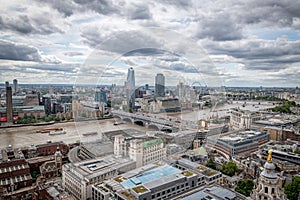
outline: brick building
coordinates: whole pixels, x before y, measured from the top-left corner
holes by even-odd
[[[17,190],[21,188],[27,187],[32,185],[32,178],[30,173],[30,169],[28,164],[24,157],[23,153],[21,151],[13,149],[11,145],[5,149],[2,149],[0,155],[0,186],[8,193]]]

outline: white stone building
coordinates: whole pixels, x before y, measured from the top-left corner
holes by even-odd
[[[281,185],[282,179],[279,175],[279,174],[275,172],[275,166],[272,162],[272,152],[270,149],[268,153],[269,153],[267,161],[264,166],[264,168],[258,180],[257,186],[256,187],[251,195],[252,199],[263,200],[285,200],[287,199],[282,188],[278,187]]]
[[[135,161],[136,161],[136,167],[140,167],[147,164],[164,159],[167,155],[167,150],[164,144],[162,139],[158,138],[150,139],[149,140],[143,139],[128,139],[121,135],[117,135],[116,137],[115,135],[114,148],[114,154],[117,156],[129,156],[129,158]]]

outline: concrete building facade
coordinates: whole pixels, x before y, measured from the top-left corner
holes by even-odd
[[[151,139],[147,140],[141,139],[133,139],[129,140],[127,139],[122,135],[117,135],[116,137],[115,135],[114,148],[114,154],[120,156],[129,156],[132,160],[136,161],[136,167],[140,167],[147,164],[164,159],[167,155],[167,149],[164,144],[162,139],[158,138]]]
[[[233,133],[219,138],[217,137],[212,137],[207,139],[207,148],[211,148],[216,150],[224,156],[228,158],[231,158],[237,155],[249,155],[253,152],[259,150],[259,146],[266,143],[270,140],[270,134],[265,131],[255,131],[251,130],[249,131],[245,131]]]
[[[113,177],[119,174],[119,173],[123,173],[128,171],[134,169],[136,165],[134,161],[130,160],[129,158],[115,157],[110,155],[105,157],[94,159],[89,160],[76,163],[70,163],[63,165],[62,170],[62,184],[64,189],[78,200],[85,199],[90,199],[92,194],[91,188],[92,184],[103,181],[106,179]]]

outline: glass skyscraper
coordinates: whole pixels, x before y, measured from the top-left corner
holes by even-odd
[[[158,97],[164,97],[165,95],[165,76],[163,74],[159,73],[158,73],[155,78],[155,96]]]
[[[128,70],[127,79],[125,83],[125,87],[127,100],[127,104],[132,111],[134,110],[135,106],[135,76],[134,71],[132,67],[131,66]]]

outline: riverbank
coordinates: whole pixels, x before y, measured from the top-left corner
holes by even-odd
[[[146,131],[145,127],[129,124],[123,124],[116,126],[113,125],[116,119],[112,118],[108,118],[110,119],[73,122],[55,123],[50,125],[38,126],[25,126],[8,128],[0,129],[0,149],[5,148],[11,144],[14,148],[25,147],[34,144],[34,145],[46,143],[49,139],[53,142],[63,141],[67,144],[74,143],[80,141],[86,142],[87,141],[92,141],[98,139],[102,139],[102,133],[110,131],[114,131],[124,129],[128,129],[133,128],[142,131]],[[63,128],[66,132],[66,134],[58,135],[52,135],[41,133],[36,132],[42,128]],[[92,132],[96,132],[99,134],[84,136],[85,133],[89,133]]]

